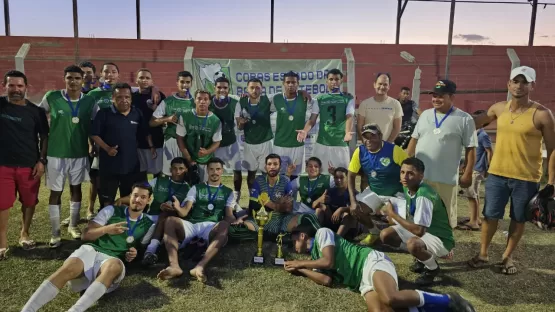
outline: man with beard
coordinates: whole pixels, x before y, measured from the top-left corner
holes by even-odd
[[[180,116],[176,131],[178,147],[181,152],[190,165],[198,165],[199,178],[202,183],[208,180],[206,165],[218,148],[222,139],[222,129],[220,119],[213,113],[208,110],[211,99],[210,93],[203,90],[197,90],[195,93],[195,107],[186,111]]]
[[[185,247],[195,238],[201,239],[209,244],[203,257],[189,273],[195,278],[203,283],[207,280],[204,270],[209,262],[227,242],[229,225],[236,221],[232,211],[235,201],[233,190],[223,185],[221,180],[224,162],[217,158],[211,158],[207,163],[208,182],[195,185],[191,187],[184,202],[180,203],[174,195],[172,207],[165,206],[161,207],[163,210],[177,213],[178,217],[168,217],[164,227],[164,239],[165,247],[168,253],[169,266],[158,274],[158,279],[167,280],[181,276],[184,272],[179,265],[178,250]]]
[[[85,96],[81,91],[83,76],[83,71],[77,66],[73,65],[65,68],[64,73],[65,89],[47,92],[39,106],[43,108],[50,116],[50,142],[47,153],[47,167],[46,184],[51,191],[49,201],[49,212],[52,231],[52,235],[49,244],[52,249],[61,245],[60,224],[61,198],[65,183],[67,178],[70,188],[70,217],[68,231],[73,238],[78,240],[81,236],[81,232],[77,226],[80,219],[80,214],[82,195],[81,185],[88,177],[89,161],[88,157],[89,151],[89,141],[91,122],[96,112],[96,105],[93,98]],[[89,213],[88,219],[92,219]]]
[[[25,99],[28,84],[27,77],[21,72],[13,70],[4,74],[3,83],[7,97],[0,97],[0,147],[0,198],[0,261],[6,259],[8,248],[7,228],[9,219],[9,209],[13,206],[17,193],[22,206],[22,228],[19,240],[19,245],[26,250],[35,248],[35,243],[30,237],[29,231],[38,199],[38,195],[41,177],[44,173],[47,162],[46,155],[47,151],[49,127],[45,111]]]
[[[137,153],[137,139],[140,135],[145,137],[150,147],[152,158],[157,158],[156,150],[152,144],[151,136],[148,131],[148,121],[144,119],[141,111],[131,105],[131,88],[127,83],[113,85],[113,106],[99,110],[94,120],[91,134],[91,138],[100,149],[100,164],[100,194],[101,208],[112,204],[118,190],[121,198],[131,194],[131,186],[141,179],[139,170],[140,166]]]
[[[63,287],[69,282],[72,290],[76,292],[84,292],[77,302],[67,311],[74,312],[87,310],[106,293],[110,293],[119,287],[125,275],[125,267],[123,261],[130,262],[136,258],[138,249],[147,243],[154,230],[154,225],[149,215],[142,213],[150,201],[153,189],[147,184],[142,183],[133,185],[131,197],[129,206],[107,206],[90,222],[84,231],[82,239],[87,242],[69,256],[61,267],[40,285],[23,308],[21,312],[35,312],[55,298]]]
[[[497,121],[497,131],[495,152],[491,161],[485,186],[485,202],[483,210],[484,220],[481,229],[481,241],[480,252],[468,262],[469,266],[474,267],[484,266],[489,260],[488,250],[498,226],[498,220],[503,218],[506,206],[510,199],[510,224],[506,248],[502,257],[502,266],[501,273],[509,275],[515,274],[517,270],[512,259],[512,255],[518,244],[524,232],[529,201],[537,193],[543,172],[542,167],[542,145],[544,141],[548,157],[550,161],[555,145],[554,118],[550,110],[538,103],[530,100],[530,94],[534,89],[536,81],[536,71],[528,66],[515,67],[511,72],[508,87],[512,97],[510,101],[496,103],[489,108],[486,114],[476,117],[476,122],[479,128],[486,123]],[[553,175],[550,174],[546,188],[553,197]],[[548,167],[553,165],[549,160]]]

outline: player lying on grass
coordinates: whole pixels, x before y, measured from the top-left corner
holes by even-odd
[[[122,259],[129,263],[137,257],[137,248],[147,245],[154,230],[154,223],[148,215],[143,214],[143,210],[150,201],[153,189],[147,183],[138,183],[133,186],[129,206],[105,206],[88,225],[82,235],[82,240],[87,242],[69,256],[60,269],[59,269],[41,284],[23,308],[21,312],[34,312],[55,298],[61,289],[69,282],[72,290],[76,292],[84,291],[83,296],[67,311],[72,312],[80,312],[88,309],[105,294],[115,290],[121,283],[125,275],[125,267]]]
[[[317,230],[309,226],[301,225],[292,231],[292,238],[296,252],[311,254],[312,260],[302,260],[286,261],[284,265],[285,270],[291,273],[304,275],[320,285],[331,286],[333,281],[340,281],[352,290],[358,290],[365,299],[369,311],[403,311],[416,312],[423,311],[446,312],[475,312],[473,306],[458,294],[439,294],[426,292],[419,290],[399,290],[397,274],[393,263],[389,257],[383,253],[370,248],[352,244],[327,228],[321,228]]]

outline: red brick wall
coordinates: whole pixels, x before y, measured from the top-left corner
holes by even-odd
[[[414,55],[422,71],[421,89],[430,89],[444,74],[446,45],[396,45],[374,44],[308,44],[213,42],[114,39],[95,39],[83,38],[76,41],[72,38],[20,37],[2,37],[0,52],[0,71],[4,72],[15,66],[13,57],[23,42],[33,44],[25,62],[25,69],[31,84],[29,94],[32,99],[40,98],[46,90],[63,87],[61,70],[66,66],[75,62],[77,49],[79,60],[91,60],[98,65],[105,61],[113,61],[118,64],[123,81],[133,82],[135,71],[140,67],[148,67],[153,71],[156,84],[168,93],[175,87],[175,73],[183,68],[184,50],[189,46],[194,46],[194,58],[245,58],[258,59],[273,58],[288,59],[311,58],[341,58],[346,62],[343,52],[346,47],[352,48],[356,63],[356,94],[359,102],[372,95],[374,75],[379,72],[390,72],[392,76],[391,96],[395,96],[402,85],[411,87],[416,65],[409,64],[399,56],[401,51],[406,51]],[[478,89],[505,89],[511,66],[505,46],[455,46],[455,55],[451,57],[450,78],[456,82],[459,90]],[[538,82],[532,98],[555,110],[555,47],[514,47],[523,65],[531,66],[537,70]],[[487,107],[494,102],[506,99],[506,93],[496,94],[462,94],[457,96],[457,105],[469,112]],[[420,101],[422,108],[431,107],[429,95],[422,95]]]

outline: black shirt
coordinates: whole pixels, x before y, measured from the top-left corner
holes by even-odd
[[[151,100],[151,88],[148,93],[143,94],[137,91],[138,92],[133,93],[132,101],[132,105],[138,108],[142,113],[144,118],[148,123],[152,117],[154,110],[150,108],[147,101]],[[149,127],[149,132],[152,138],[152,143],[155,148],[162,148],[164,143],[163,126],[157,127]],[[149,149],[150,147],[145,137],[138,137],[138,149]],[[165,100],[165,95],[160,91],[160,100]]]
[[[408,101],[402,102],[400,101],[402,108],[403,112],[402,123],[403,124],[410,122],[411,122],[413,116],[415,103],[411,100],[406,100]]]
[[[39,148],[39,135],[43,135],[47,136],[49,132],[49,127],[45,110],[39,107],[30,101],[24,106],[13,104],[7,101],[7,97],[0,97],[0,166],[19,167],[28,167],[33,168],[36,164],[40,157]]]
[[[148,122],[143,116],[141,111],[132,106],[130,111],[127,116],[120,113],[113,104],[110,107],[99,110],[95,117],[91,132],[91,136],[99,136],[108,146],[113,147],[118,146],[116,156],[109,156],[106,151],[100,148],[99,157],[99,172],[101,175],[122,174],[126,174],[139,171],[138,150],[138,136],[146,137],[148,134]]]

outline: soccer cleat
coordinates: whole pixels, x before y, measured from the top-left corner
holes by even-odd
[[[366,246],[371,246],[375,241],[379,239],[379,235],[374,234],[370,233],[365,237],[365,238],[360,241],[360,244]]]
[[[448,308],[449,308],[449,311],[454,312],[476,312],[476,311],[472,304],[457,293],[449,293],[450,301]]]
[[[433,284],[436,276],[439,274],[440,270],[439,264],[436,269],[432,270],[428,269],[429,268],[424,268],[424,270],[421,274],[419,278],[416,279],[415,283],[420,286],[429,286]],[[436,263],[437,265],[437,260]]]
[[[70,217],[69,217],[65,219],[61,222],[61,226],[69,226],[70,221]]]
[[[59,248],[57,247],[61,246],[61,237],[51,237],[51,238],[48,244],[50,248]]]
[[[156,254],[155,253],[147,252],[146,252],[142,261],[142,265],[147,266],[151,266],[157,263],[158,258]]]
[[[80,239],[82,234],[79,228],[77,227],[68,227],[68,232],[72,237],[72,238],[76,239]]]
[[[409,268],[410,271],[414,273],[420,273],[424,272],[425,268],[425,265],[421,262],[419,261],[415,258],[412,265]]]

